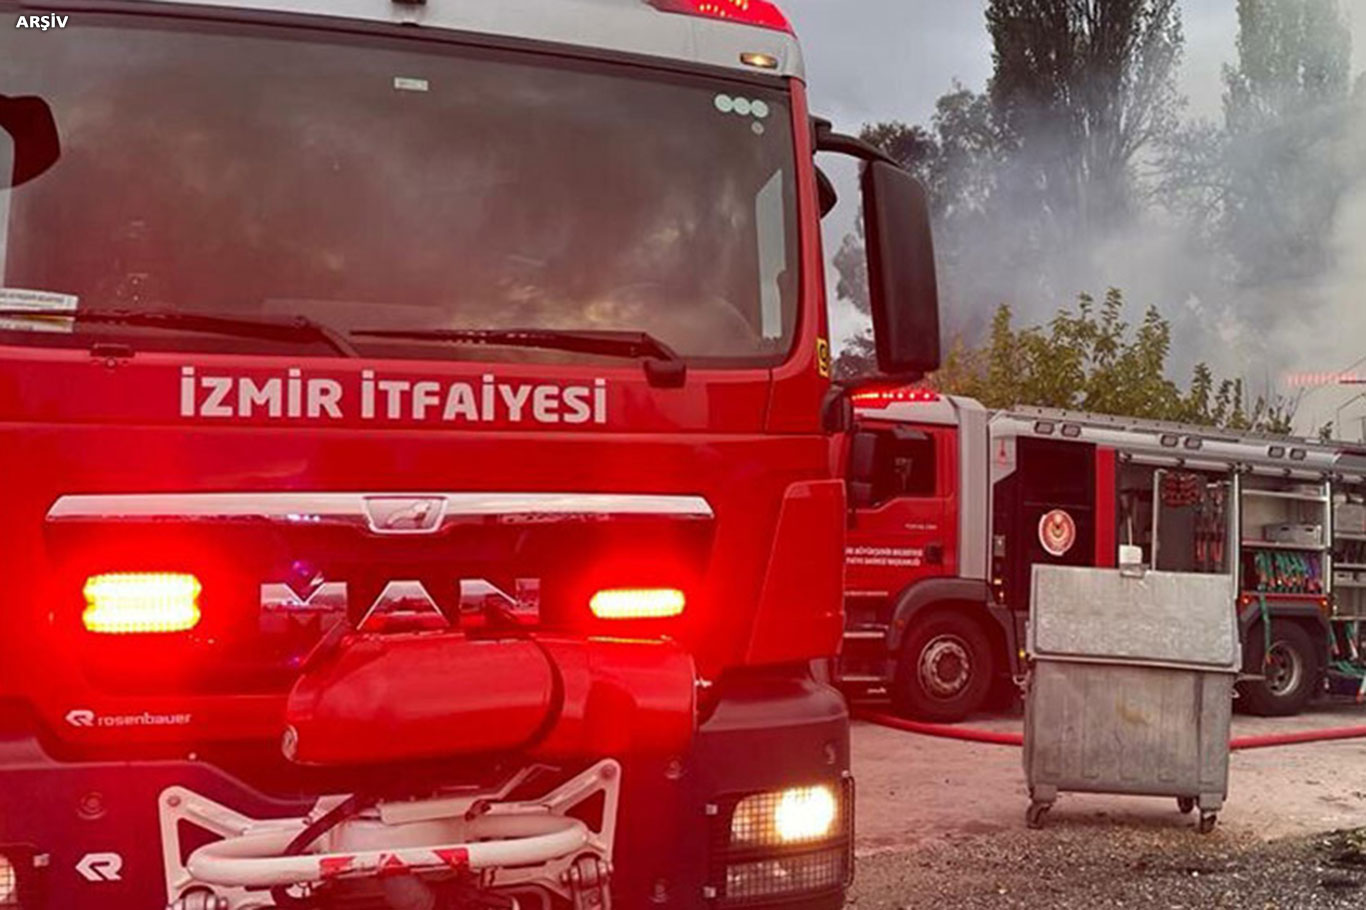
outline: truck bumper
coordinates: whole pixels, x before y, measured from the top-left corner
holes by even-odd
[[[616,755],[623,767],[612,880],[616,908],[679,908],[784,907],[793,910],[837,910],[852,875],[853,789],[849,769],[848,713],[838,692],[806,676],[765,676],[729,680],[717,685],[717,696],[687,754],[645,760]],[[31,724],[17,717],[0,727],[0,907],[18,910],[160,910],[176,897],[168,889],[159,801],[169,787],[184,788],[252,818],[289,818],[307,814],[321,794],[269,795],[213,764],[193,759],[108,762],[59,760],[45,749]],[[791,845],[732,844],[731,815],[742,798],[818,785],[830,786],[841,802],[838,823],[829,838]],[[16,887],[6,903],[7,876]]]

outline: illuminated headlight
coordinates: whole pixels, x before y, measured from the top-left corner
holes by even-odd
[[[836,891],[852,879],[852,778],[835,783],[811,785],[747,795],[733,801],[730,812],[718,812],[720,824],[714,834],[713,883],[706,891],[727,906],[741,906],[786,898],[803,898]]]
[[[812,843],[827,839],[835,832],[839,814],[839,801],[833,788],[825,784],[751,796],[738,803],[731,820],[731,846],[773,846]]]
[[[16,870],[9,858],[0,853],[0,908],[15,908],[19,906],[17,899],[18,883]]]

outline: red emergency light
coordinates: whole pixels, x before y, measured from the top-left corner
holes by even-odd
[[[885,407],[894,403],[930,403],[942,401],[942,397],[939,393],[929,389],[903,389],[898,389],[858,392],[852,396],[852,400],[856,407],[873,408]]]
[[[786,17],[777,6],[767,0],[648,0],[652,6],[662,11],[724,20],[792,33],[793,29]]]
[[[202,587],[194,575],[175,573],[113,573],[89,577],[85,584],[84,593],[87,605],[82,618],[87,631],[100,634],[174,633],[191,630],[199,623],[201,616],[198,600]]]

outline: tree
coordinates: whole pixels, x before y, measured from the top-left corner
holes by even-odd
[[[1248,407],[1242,379],[1226,379],[1216,384],[1212,371],[1204,364],[1196,365],[1187,392],[1165,375],[1171,341],[1170,324],[1152,307],[1136,327],[1122,319],[1124,303],[1121,292],[1112,288],[1099,305],[1090,295],[1080,295],[1075,309],[1062,308],[1047,325],[1016,329],[1009,306],[997,307],[987,341],[979,348],[968,347],[960,339],[952,346],[942,369],[926,378],[925,385],[940,391],[974,398],[991,408],[1032,405],[1289,434],[1297,402],[1266,393]]]
[[[891,121],[866,125],[860,133],[924,181],[932,204],[940,282],[948,329],[974,336],[987,327],[971,321],[987,305],[1008,299],[1020,305],[1044,304],[1095,280],[1089,261],[1090,242],[1125,218],[1136,194],[1135,160],[1173,129],[1180,103],[1173,82],[1183,40],[1177,0],[990,0],[985,18],[994,46],[995,69],[986,92],[977,93],[957,83],[939,99],[929,127]],[[839,297],[867,312],[861,237],[857,232],[846,237],[836,258]]]
[[[993,43],[995,68],[989,87],[992,108],[1013,142],[1009,186],[1026,201],[1038,203],[1061,240],[1112,227],[1129,213],[1133,192],[1133,167],[1137,154],[1175,130],[1180,102],[1174,75],[1184,44],[1178,0],[991,0],[985,14]]]
[[[1342,108],[1350,89],[1351,36],[1337,0],[1239,0],[1238,65],[1226,68],[1225,120],[1227,193],[1223,228],[1241,280],[1255,284],[1302,279],[1319,274],[1329,265],[1331,253],[1328,243],[1337,207],[1351,175],[1341,173],[1335,150],[1342,137]]]
[[[1223,124],[1196,123],[1182,130],[1162,155],[1162,194],[1171,206],[1187,215],[1199,233],[1221,252],[1232,278],[1241,285],[1258,287],[1314,280],[1333,266],[1331,240],[1340,202],[1359,169],[1344,152],[1351,101],[1351,34],[1338,0],[1238,0],[1237,64],[1226,66]]]

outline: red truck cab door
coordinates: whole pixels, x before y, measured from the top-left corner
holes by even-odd
[[[922,425],[867,425],[857,434],[851,455],[849,495],[855,516],[847,537],[846,590],[850,595],[892,597],[916,580],[933,576],[951,576],[957,573],[956,494],[955,484],[956,438],[953,428]]]

